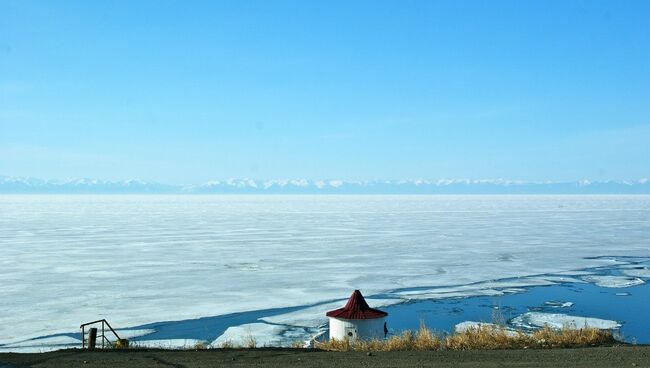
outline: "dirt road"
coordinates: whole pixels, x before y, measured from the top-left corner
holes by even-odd
[[[111,367],[115,368],[128,367],[170,367],[179,368],[210,367],[370,367],[374,368],[391,367],[584,367],[650,367],[650,346],[618,346],[576,349],[476,351],[395,352],[365,353],[341,353],[298,349],[210,350],[188,351],[142,350],[98,351],[67,350],[47,353],[29,354],[18,354],[8,353],[0,354],[0,368],[33,367]]]

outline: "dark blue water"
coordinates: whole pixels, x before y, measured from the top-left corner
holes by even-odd
[[[394,332],[407,329],[416,330],[422,321],[430,328],[441,331],[451,331],[455,324],[465,321],[493,322],[494,318],[502,319],[506,322],[520,314],[531,311],[554,313],[561,313],[578,316],[592,317],[617,321],[623,325],[619,332],[624,341],[646,344],[650,342],[650,286],[646,284],[624,288],[606,288],[584,283],[565,283],[549,286],[532,287],[523,292],[494,297],[474,297],[431,300],[402,304],[384,308],[389,313],[388,322]],[[571,302],[575,303],[570,307],[554,307],[544,303],[553,301]],[[617,295],[624,292],[625,296]]]

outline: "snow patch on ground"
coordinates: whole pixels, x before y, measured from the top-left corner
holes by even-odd
[[[622,325],[615,321],[589,317],[573,316],[565,314],[536,312],[528,312],[516,317],[509,322],[518,328],[533,329],[548,326],[554,329],[560,329],[564,327],[584,328],[588,327],[607,330],[620,328]]]

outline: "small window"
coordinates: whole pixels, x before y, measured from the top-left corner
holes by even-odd
[[[347,335],[351,337],[352,335],[353,337],[353,333],[352,332],[348,332],[348,334]]]

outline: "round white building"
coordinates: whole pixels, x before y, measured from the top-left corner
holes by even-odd
[[[371,308],[367,303],[359,290],[355,290],[344,307],[327,312],[326,315],[329,319],[329,331],[330,339],[342,340],[347,338],[348,340],[365,339],[379,339],[384,338],[388,332],[385,319],[388,313],[380,310]]]

